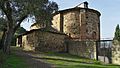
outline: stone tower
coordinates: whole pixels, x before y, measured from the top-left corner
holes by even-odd
[[[100,40],[100,14],[101,16],[100,12],[99,12],[96,10],[88,8],[88,3],[86,2],[84,2],[79,5],[73,8],[68,9],[59,11],[54,14],[52,22],[52,27],[57,30],[66,34],[73,39],[77,39],[82,41],[89,40]]]

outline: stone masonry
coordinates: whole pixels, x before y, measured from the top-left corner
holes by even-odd
[[[78,55],[78,56],[87,58],[96,59],[96,42],[94,41],[80,41],[71,40],[67,41],[68,48],[68,52],[73,55]]]
[[[95,42],[87,42],[81,43],[81,41],[96,41],[100,40],[100,13],[96,10],[88,8],[88,3],[85,2],[83,7],[79,7],[79,5],[73,8],[68,9],[59,11],[53,14],[53,18],[51,28],[53,28],[48,31],[45,30],[41,30],[44,29],[48,26],[43,26],[45,25],[41,23],[39,27],[38,26],[37,24],[32,25],[31,28],[32,30],[27,32],[26,34],[22,35],[22,46],[25,50],[42,51],[62,52],[67,52],[71,54],[81,56],[83,57],[95,59],[96,58],[95,53],[96,55],[96,47],[94,43]],[[72,38],[72,42],[71,40]]]
[[[114,43],[112,47],[112,62],[113,64],[117,64],[120,65],[120,45],[119,41],[115,40],[112,42]]]
[[[89,39],[90,40],[100,40],[100,20],[99,16],[100,18],[100,13],[97,11],[92,9],[86,8],[71,8],[73,9],[68,9],[61,11],[60,11],[54,15],[52,23],[54,24],[52,25],[53,27],[54,28],[61,32],[62,32],[73,38],[79,38],[80,41],[81,39],[81,41]]]
[[[65,34],[57,33],[46,31],[41,30],[37,29],[39,30],[33,30],[27,34],[23,35],[22,40],[23,41],[22,44],[23,49],[26,50],[31,51],[29,50],[34,51],[41,51],[46,52],[50,51],[55,52],[65,52],[66,50],[66,46],[64,42],[64,40],[66,36]]]

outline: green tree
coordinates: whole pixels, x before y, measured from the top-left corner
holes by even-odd
[[[15,35],[17,36],[22,34],[26,32],[26,29],[22,28],[24,27],[19,27],[16,31]]]
[[[5,18],[6,21],[5,26],[6,26],[5,31],[5,35],[4,33],[2,41],[3,51],[4,53],[8,53],[9,55],[10,51],[10,46],[12,41],[12,37],[13,38],[16,31],[20,26],[21,23],[27,20],[27,18],[31,16],[35,16],[36,23],[37,22],[38,22],[42,20],[42,21],[46,23],[50,22],[51,16],[49,15],[51,15],[47,9],[48,9],[49,1],[47,0],[0,0],[0,7],[2,14],[1,14],[3,18]]]
[[[116,40],[120,41],[120,30],[119,23],[116,27],[114,36],[114,40]]]

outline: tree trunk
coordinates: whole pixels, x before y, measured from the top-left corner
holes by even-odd
[[[0,49],[4,48],[3,47],[3,41],[5,38],[6,29],[3,30],[2,39],[0,41]]]
[[[14,30],[12,29],[11,29],[7,30],[7,32],[5,33],[5,37],[3,41],[3,52],[7,54],[10,54],[10,48],[13,36],[14,36]]]

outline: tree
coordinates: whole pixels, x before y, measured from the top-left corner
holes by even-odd
[[[116,27],[115,32],[114,40],[116,40],[120,41],[120,30],[119,23]]]
[[[0,31],[5,31],[3,30],[7,27],[5,26],[6,22],[5,19],[1,18],[0,19]]]
[[[50,13],[47,12],[50,12],[46,9],[48,9],[49,1],[47,0],[0,0],[0,8],[2,12],[2,16],[4,17],[6,21],[5,26],[6,26],[5,33],[3,36],[2,43],[3,48],[3,52],[9,54],[10,52],[10,47],[12,39],[16,31],[20,26],[20,24],[24,21],[29,17],[31,16],[35,16],[36,21],[44,20],[42,21],[47,22],[49,22],[51,18]]]
[[[57,3],[52,1],[50,1],[46,4],[45,4],[43,9],[46,10],[44,12],[46,13],[43,15],[39,14],[41,15],[39,15],[37,20],[39,20],[34,24],[37,24],[39,27],[39,23],[41,23],[45,25],[48,30],[51,24],[52,16],[53,12],[54,14],[57,10],[58,11],[59,8],[58,7]]]
[[[5,19],[1,17],[0,20],[0,50],[3,46],[2,47],[2,43],[6,29],[6,24],[5,26],[6,22]]]
[[[22,28],[24,27],[20,27],[16,30],[15,35],[18,36],[26,32],[26,29]]]

